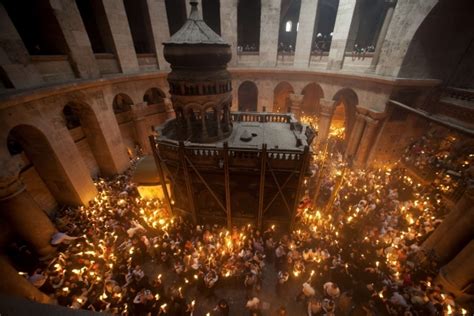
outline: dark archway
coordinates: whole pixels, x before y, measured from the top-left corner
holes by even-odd
[[[467,88],[474,88],[474,23],[472,23],[472,12],[474,12],[474,2],[470,0],[460,0],[456,1],[439,1],[429,13],[416,32],[407,50],[398,76],[408,78],[430,78],[443,80],[445,85]]]
[[[294,90],[292,86],[287,82],[281,82],[275,87],[274,91],[273,112],[282,113],[287,113],[288,111],[288,98],[289,94],[294,93]]]
[[[325,97],[322,88],[318,84],[313,82],[307,85],[303,88],[302,93],[304,95],[303,102],[301,110],[302,115],[307,116],[317,116],[320,111],[320,99]]]
[[[159,104],[163,104],[164,100],[166,96],[164,92],[161,89],[157,88],[149,88],[145,93],[143,99],[144,102],[147,102],[148,105]]]
[[[331,44],[332,39],[332,35],[334,28],[339,4],[339,0],[320,0],[318,2],[317,15],[314,27],[313,37],[312,44],[312,52],[329,52]]]
[[[257,52],[259,51],[260,35],[261,4],[261,0],[238,0],[238,9],[237,13],[238,27],[238,44],[239,50],[244,51]]]
[[[202,0],[203,19],[210,28],[215,32],[220,35],[221,35],[220,23],[220,1],[218,0]]]
[[[279,28],[278,51],[281,52],[293,53],[295,49],[296,43],[297,34],[299,26],[299,19],[301,3],[301,0],[282,0],[281,3],[280,19]]]
[[[115,96],[113,100],[113,110],[115,114],[119,114],[125,112],[131,111],[131,107],[133,104],[132,100],[128,95],[121,93]]]
[[[344,142],[346,145],[350,136],[355,120],[356,111],[356,107],[359,102],[357,94],[352,89],[348,88],[343,88],[336,93],[333,99],[336,103],[336,107],[331,124],[333,126],[344,127]]]
[[[165,0],[165,3],[168,21],[170,36],[171,36],[175,33],[183,26],[187,19],[187,16],[185,0]]]
[[[238,110],[244,112],[257,112],[258,96],[258,89],[255,83],[250,81],[245,81],[239,86],[238,93]]]

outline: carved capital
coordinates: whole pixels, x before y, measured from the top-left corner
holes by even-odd
[[[320,112],[322,116],[332,116],[334,112],[335,108],[335,102],[331,100],[321,99],[320,100]]]
[[[293,94],[289,94],[288,98],[291,103],[292,106],[300,107],[302,105],[304,97],[304,95],[300,94],[295,94],[291,93]]]

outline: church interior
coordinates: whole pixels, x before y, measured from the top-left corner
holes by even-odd
[[[464,0],[0,0],[0,315],[91,315],[99,313],[118,315],[220,316],[237,315],[264,316],[369,316],[474,315],[474,60],[474,1]]]

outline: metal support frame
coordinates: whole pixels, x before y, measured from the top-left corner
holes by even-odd
[[[291,209],[285,196],[282,189],[283,189],[280,185],[276,176],[271,167],[270,163],[267,160],[267,165],[273,178],[275,183],[277,186],[278,190],[277,194],[279,193],[281,196],[289,214],[291,214]]]
[[[225,191],[226,210],[227,216],[227,226],[230,231],[232,224],[231,202],[230,183],[229,161],[228,148],[228,143],[224,141],[223,148],[223,152],[222,150],[224,161],[224,169]]]
[[[300,197],[303,183],[305,177],[306,171],[309,165],[310,159],[310,154],[309,147],[305,146],[303,154],[301,167],[297,186],[297,190],[296,190],[294,203],[293,210],[292,214],[291,214],[290,229],[293,229],[295,224],[296,216],[296,211],[299,204]]]
[[[265,185],[266,166],[267,154],[267,146],[266,144],[262,144],[262,148],[260,160],[260,172],[259,193],[258,215],[257,220],[257,226],[260,230],[262,228],[263,218],[264,195]]]
[[[184,143],[183,141],[179,142],[179,156],[181,161],[182,167],[183,165],[184,178],[187,190],[188,200],[192,215],[193,222],[196,224],[197,220],[195,204],[193,191],[188,169],[186,162],[186,157]]]
[[[265,208],[263,212],[265,214],[271,206],[276,199],[280,193],[280,191],[279,191],[274,194],[274,195]],[[296,174],[295,170],[294,172],[293,170],[283,183],[281,187],[282,191],[285,188],[289,181],[292,177],[292,176]]]
[[[221,208],[225,213],[227,212],[226,209],[220,200],[204,178],[203,178],[199,172],[190,160],[185,155],[185,158],[187,162],[191,167],[194,171],[200,180],[205,186],[211,195],[216,201]]]
[[[154,136],[150,135],[149,138],[150,143],[158,173],[161,179],[161,184],[162,188],[165,198],[165,203],[171,215],[173,215],[173,211],[171,202],[169,194],[166,185],[166,180],[161,163],[161,159],[157,151],[158,149],[155,141]]]

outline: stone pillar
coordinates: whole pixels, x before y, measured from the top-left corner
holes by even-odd
[[[392,19],[396,3],[396,0],[385,0],[387,6],[387,10],[385,16],[384,21],[377,40],[374,54],[368,72],[375,72],[380,56],[382,46],[386,36],[390,23]]]
[[[474,282],[473,278],[474,274],[474,240],[472,240],[456,255],[457,256],[439,270],[439,274],[435,281],[436,284],[442,284],[445,291],[453,293],[459,301],[466,301],[473,298],[473,294],[469,295],[462,291],[470,284]]]
[[[123,1],[111,0],[102,0],[103,5],[112,36],[113,41],[117,58],[123,73],[134,73],[139,71],[139,66],[129,25],[128,20],[124,6]]]
[[[26,190],[24,184],[17,178],[6,177],[0,179],[0,214],[5,221],[18,236],[29,244],[36,253],[42,258],[47,258],[55,253],[55,249],[50,243],[52,235],[56,232],[56,229],[44,211],[36,203]]]
[[[365,167],[365,166],[369,152],[374,142],[377,129],[379,121],[368,116],[365,116],[365,121],[366,125],[358,148],[356,153],[355,162],[357,166],[361,167]]]
[[[259,65],[266,67],[273,67],[276,65],[277,59],[278,37],[279,35],[280,17],[281,1],[269,0],[261,0],[261,14],[260,37],[260,43],[259,52],[260,60]]]
[[[318,125],[317,146],[319,146],[327,141],[328,139],[330,128],[331,123],[335,108],[335,104],[333,100],[320,99],[320,116]]]
[[[3,71],[14,88],[27,88],[40,85],[44,83],[43,79],[35,67],[30,62],[30,56],[21,38],[9,17],[2,3],[0,3],[0,67]]]
[[[471,240],[473,236],[474,218],[474,186],[469,186],[455,206],[443,221],[421,246],[426,251],[434,251],[437,256],[440,263],[445,263],[455,256],[458,251]]]
[[[220,119],[222,110],[219,108],[220,109],[216,110],[217,129],[218,137],[221,138],[222,136],[221,121]]]
[[[232,58],[228,65],[232,67],[236,66],[238,58],[237,57],[237,19],[237,14],[238,0],[220,0],[220,15],[221,31],[221,35],[224,40],[231,45],[232,54]]]
[[[133,121],[136,134],[137,138],[139,144],[142,148],[143,153],[148,155],[151,154],[151,146],[149,141],[150,129],[147,123],[146,118],[140,110],[147,106],[145,103],[138,103],[133,106]]]
[[[308,67],[310,59],[315,23],[316,19],[319,0],[302,0],[301,3],[299,19],[299,29],[297,33],[296,48],[295,46],[294,65],[296,67]]]
[[[147,0],[148,12],[150,18],[155,50],[160,70],[169,70],[169,63],[165,60],[163,52],[163,47],[162,43],[168,39],[170,35],[168,23],[167,13],[166,11],[165,0]]]
[[[207,127],[206,120],[206,113],[205,111],[201,111],[201,132],[202,140],[206,140],[208,137]]]
[[[203,1],[191,0],[185,0],[186,6],[186,13],[189,18],[191,7],[190,3],[191,1],[195,1],[198,2],[198,7],[197,5],[199,16],[202,20],[203,17],[202,2]]]
[[[357,151],[365,125],[365,115],[359,112],[359,109],[356,113],[356,118],[354,126],[352,129],[351,133],[345,154],[345,157],[352,157],[352,159]]]
[[[51,6],[65,39],[68,49],[68,53],[72,61],[71,65],[78,77],[85,79],[99,78],[100,76],[99,68],[96,61],[89,38],[78,9],[75,0],[49,0]]]
[[[22,297],[33,301],[45,304],[52,304],[53,300],[47,295],[42,292],[37,288],[30,283],[26,278],[18,274],[18,272],[11,264],[7,257],[3,256],[0,256],[0,274],[2,277],[2,282],[0,282],[0,293],[7,295]]]
[[[176,117],[176,114],[173,108],[172,101],[168,98],[164,98],[163,101],[164,102],[167,115],[166,116],[167,119],[171,119]],[[183,114],[184,116],[184,113]]]
[[[342,68],[344,57],[348,39],[352,21],[354,14],[356,6],[356,0],[340,0],[335,23],[335,27],[333,33],[328,62],[327,69],[332,70],[338,70]]]
[[[300,94],[295,94],[291,93],[293,94],[289,94],[290,108],[290,112],[293,113],[298,120],[300,119],[302,103],[303,103],[304,95]]]

